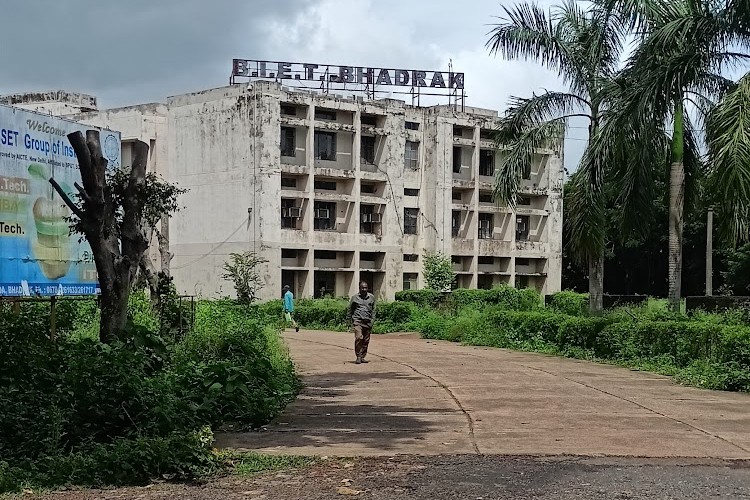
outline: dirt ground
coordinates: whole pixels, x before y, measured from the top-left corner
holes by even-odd
[[[709,498],[750,499],[750,461],[688,461],[684,459],[592,458],[558,457],[511,457],[462,455],[457,456],[407,457],[379,457],[348,460],[327,460],[304,469],[260,474],[249,478],[225,477],[202,485],[158,484],[145,487],[108,490],[60,491],[37,497],[49,500],[128,499],[157,499],[222,500],[239,499],[270,500],[356,498],[405,500],[468,499],[703,499]]]

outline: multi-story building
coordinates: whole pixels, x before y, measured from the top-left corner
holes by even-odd
[[[129,140],[141,139],[152,145],[150,167],[189,191],[180,199],[184,208],[172,218],[170,231],[171,271],[181,292],[211,295],[232,293],[232,285],[220,277],[230,253],[250,250],[267,260],[260,271],[265,281],[264,298],[277,297],[283,284],[290,284],[298,297],[328,295],[343,296],[355,293],[360,280],[367,281],[378,296],[391,300],[396,291],[424,286],[422,261],[426,252],[441,252],[452,259],[458,287],[488,288],[502,283],[548,293],[560,290],[562,221],[562,144],[537,152],[532,169],[524,173],[516,211],[492,202],[495,168],[504,152],[495,148],[490,136],[499,119],[496,111],[448,106],[418,107],[393,99],[372,100],[290,90],[275,82],[257,81],[168,98],[167,104],[153,104],[78,114],[78,120],[121,131],[123,139],[123,164],[127,164]]]

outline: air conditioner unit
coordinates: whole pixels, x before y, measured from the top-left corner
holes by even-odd
[[[370,221],[374,223],[380,223],[382,219],[382,214],[378,213],[374,213],[370,214]]]
[[[300,218],[302,215],[302,208],[300,207],[289,207],[287,210],[288,215],[286,216],[289,217],[296,218]]]
[[[330,218],[330,213],[329,209],[319,209],[315,211],[315,218],[320,219],[326,219]]]

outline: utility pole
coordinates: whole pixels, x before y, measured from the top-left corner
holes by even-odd
[[[713,207],[709,207],[707,214],[707,233],[706,256],[706,296],[712,296],[712,258],[713,236]]]

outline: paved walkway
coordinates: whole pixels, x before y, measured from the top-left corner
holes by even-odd
[[[669,378],[617,367],[536,354],[463,346],[445,342],[423,340],[414,335],[395,334],[372,337],[368,364],[353,364],[352,334],[304,331],[284,334],[306,386],[297,400],[263,432],[218,435],[217,445],[273,453],[334,456],[420,454],[604,455],[652,457],[692,457],[750,459],[750,395],[702,390],[675,385]]]

